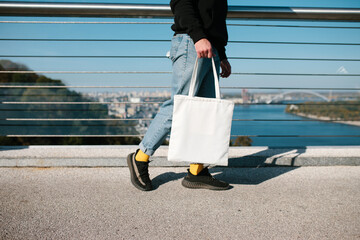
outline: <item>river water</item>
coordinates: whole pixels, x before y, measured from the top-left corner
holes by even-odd
[[[360,135],[360,127],[342,124],[338,123],[318,121],[314,120],[315,121],[307,121],[303,122],[299,121],[233,121],[231,134],[234,135],[290,135]],[[269,146],[273,147],[282,146],[296,147],[303,146],[325,146],[348,145],[360,145],[360,137],[251,137],[252,141],[252,146]],[[233,119],[279,119],[284,120],[303,119],[310,120],[291,114],[285,112],[286,105],[236,105],[234,111]]]

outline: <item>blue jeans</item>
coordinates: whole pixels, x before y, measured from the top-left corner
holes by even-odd
[[[173,66],[171,99],[164,102],[159,111],[151,123],[142,141],[139,146],[144,153],[150,156],[154,154],[154,153],[163,142],[169,133],[170,133],[172,121],[174,95],[187,95],[189,91],[190,82],[197,54],[192,39],[186,34],[177,34],[172,39],[172,44],[170,53],[170,57]],[[196,96],[203,97],[215,98],[215,92],[214,79],[212,70],[211,59],[205,58],[200,58],[198,64],[197,84],[195,90]],[[213,47],[213,52],[217,55],[214,59],[217,70],[219,74],[220,62],[216,49]]]

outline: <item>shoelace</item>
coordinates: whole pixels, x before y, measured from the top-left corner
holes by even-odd
[[[204,176],[209,177],[211,181],[215,181],[216,179],[212,176],[208,170],[201,175]]]
[[[141,179],[142,179],[147,182],[150,182],[149,172],[148,171],[148,166],[150,165],[146,164],[142,164],[142,166],[141,164],[139,168],[138,168]]]
[[[206,174],[203,175],[206,176],[210,177],[211,182],[212,181],[216,181],[218,179],[216,179],[212,176],[208,170],[207,169]]]

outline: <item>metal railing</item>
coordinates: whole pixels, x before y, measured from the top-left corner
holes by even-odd
[[[133,102],[129,101],[116,102],[106,101],[22,101],[13,99],[20,96],[6,92],[0,96],[2,116],[0,120],[2,127],[39,126],[51,127],[72,126],[105,126],[96,122],[119,122],[121,128],[123,122],[151,121],[153,117],[143,118],[128,118],[124,119],[83,117],[84,118],[60,118],[56,117],[42,118],[26,117],[25,113],[30,112],[62,111],[67,112],[75,111],[84,112],[103,112],[107,110],[100,106],[119,105],[160,105],[162,101]],[[0,15],[5,16],[96,17],[124,17],[173,18],[169,6],[163,5],[107,4],[35,3],[1,2],[0,7]],[[360,22],[360,9],[299,8],[275,7],[251,7],[229,6],[228,19],[260,19],[319,20],[326,21],[331,20]],[[125,89],[169,89],[169,86],[104,86],[89,85],[85,86],[73,85],[66,86],[62,85],[0,84],[0,91],[22,89],[73,89],[77,88],[102,89],[110,88]],[[40,59],[67,58],[71,59],[80,58],[109,59],[113,58],[120,59],[166,59],[166,56],[156,55],[21,55],[0,54],[0,58],[36,58]],[[5,41],[22,42],[142,42],[169,43],[170,39],[94,39],[84,38],[80,39],[46,38],[0,38],[0,42]],[[0,74],[108,74],[147,75],[151,74],[162,75],[169,75],[172,71],[47,71],[15,70],[1,70]],[[171,22],[107,21],[53,21],[1,20],[0,24],[166,24],[170,26]],[[246,72],[234,71],[233,76],[274,76],[319,77],[359,77],[360,73],[348,74],[318,73]],[[353,42],[304,42],[282,41],[251,41],[231,40],[228,44],[258,44],[333,46],[360,46],[355,38]],[[228,57],[233,60],[298,61],[360,62],[360,58],[307,58],[285,57],[259,57],[232,56]],[[350,91],[359,91],[360,88],[338,87],[255,87],[250,85],[222,87],[222,89],[295,90]],[[6,134],[0,133],[1,136],[10,137],[142,137],[142,134],[14,134]],[[360,26],[315,26],[290,24],[246,24],[230,23],[229,26],[240,27],[296,28],[345,29],[360,30]],[[281,134],[277,135],[251,134],[234,134],[233,137],[243,136],[263,138],[290,137],[302,137],[307,138],[312,137],[323,138],[333,137],[360,138],[359,134],[337,134],[305,135]],[[311,119],[278,119],[236,118],[232,121],[243,122],[301,122],[318,121]],[[37,92],[26,96],[56,97],[60,94],[49,94],[41,95]],[[9,117],[8,112],[20,113],[21,117]],[[82,106],[99,105],[99,109],[82,108]],[[339,122],[335,119],[323,119],[324,122]],[[248,103],[248,105],[263,105],[268,103]],[[336,105],[336,102],[327,102],[322,105]],[[358,105],[358,103],[343,103],[343,105]],[[72,104],[72,109],[63,107]],[[271,103],[275,105],[284,105],[284,103]],[[303,103],[292,103],[292,105],[303,105]]]
[[[0,15],[9,16],[35,16],[88,17],[144,17],[167,18],[172,18],[173,15],[168,5],[152,4],[143,5],[139,4],[121,4],[67,3],[56,3],[4,2],[0,4]],[[360,9],[355,9],[349,8],[345,9],[323,8],[310,8],[288,7],[270,7],[248,6],[229,6],[228,19],[294,19],[298,20],[302,19],[313,20],[329,20],[356,21],[360,21]]]

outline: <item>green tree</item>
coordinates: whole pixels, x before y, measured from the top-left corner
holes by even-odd
[[[16,135],[27,135],[32,134],[41,135],[50,134],[83,135],[94,134],[98,135],[117,134],[138,134],[135,128],[134,122],[128,122],[116,121],[116,123],[109,121],[102,122],[80,121],[7,121],[6,118],[65,118],[69,119],[86,118],[93,118],[97,119],[106,118],[111,118],[108,114],[108,108],[106,104],[8,104],[0,103],[1,109],[0,132],[5,135],[9,134]],[[92,102],[92,100],[84,97],[79,93],[65,88],[44,88],[23,87],[19,88],[0,88],[0,97],[2,101],[37,102]],[[0,145],[4,145],[59,144],[122,144],[138,144],[140,140],[136,137],[113,138],[113,137],[90,138],[72,137],[36,137],[10,138],[2,136],[0,139]],[[19,85],[24,86],[66,86],[62,81],[31,73],[22,74],[18,73],[13,74],[3,73],[0,76],[0,84],[14,86]],[[12,62],[8,60],[0,60],[0,70],[29,70],[26,66]]]

